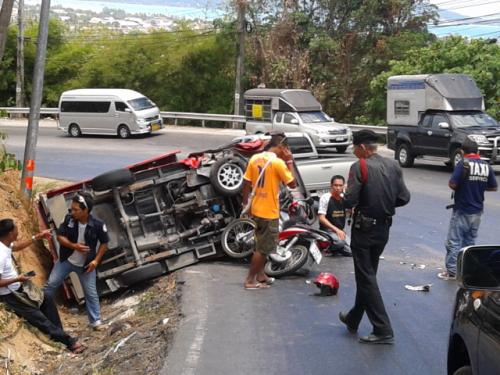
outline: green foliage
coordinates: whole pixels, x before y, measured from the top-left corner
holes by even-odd
[[[5,133],[0,132],[0,173],[7,171],[5,170],[14,169],[21,170],[22,163],[16,158],[15,154],[9,153],[7,152],[5,147],[4,142],[7,137]]]
[[[385,101],[387,80],[390,76],[408,74],[464,73],[470,75],[476,82],[484,95],[487,111],[495,118],[500,119],[500,46],[489,43],[484,40],[475,40],[469,41],[460,37],[452,37],[439,40],[427,47],[421,48],[414,48],[407,51],[405,57],[399,60],[393,60],[389,63],[390,68],[373,79],[370,83],[370,98],[364,103],[365,113],[365,118],[358,119],[370,123],[382,123],[385,119],[386,105]]]

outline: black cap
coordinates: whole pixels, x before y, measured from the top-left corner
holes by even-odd
[[[376,133],[371,130],[363,129],[353,134],[353,144],[355,145],[368,144],[372,144],[377,143],[378,139]]]

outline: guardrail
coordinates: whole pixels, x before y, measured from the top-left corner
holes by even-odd
[[[187,112],[169,112],[163,111],[159,113],[163,119],[173,119],[176,126],[179,119],[192,120],[200,120],[202,127],[205,127],[207,121],[227,122],[231,123],[246,124],[245,116],[219,114],[193,113]],[[346,124],[340,124],[350,127],[353,131],[367,129],[371,130],[379,134],[385,134],[387,131],[387,127],[370,125]],[[25,107],[0,107],[0,111],[4,111],[10,114],[29,114],[29,108]],[[58,108],[41,108],[39,113],[43,114],[58,115]]]

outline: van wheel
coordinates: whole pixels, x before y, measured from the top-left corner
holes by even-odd
[[[401,167],[406,168],[412,167],[414,163],[414,157],[411,152],[411,147],[406,143],[401,143],[398,147],[396,151],[396,159],[399,163]]]
[[[131,134],[130,129],[125,125],[121,125],[118,127],[118,131],[117,133],[120,138],[125,139],[129,138]]]
[[[346,146],[338,146],[336,147],[337,153],[343,154],[344,153],[345,153],[348,147]]]
[[[82,133],[78,125],[76,124],[71,124],[68,130],[68,134],[72,137],[80,137]]]

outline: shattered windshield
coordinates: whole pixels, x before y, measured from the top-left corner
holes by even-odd
[[[142,98],[132,99],[134,100],[129,100],[128,103],[134,110],[139,111],[151,108],[155,107],[154,106],[154,105],[149,99],[145,97],[140,97]]]
[[[458,128],[475,127],[494,127],[498,126],[497,121],[486,113],[466,113],[462,114],[451,114],[453,124]]]
[[[328,122],[332,121],[330,117],[324,113],[320,111],[316,111],[312,112],[300,112],[298,113],[304,123],[313,123]]]

